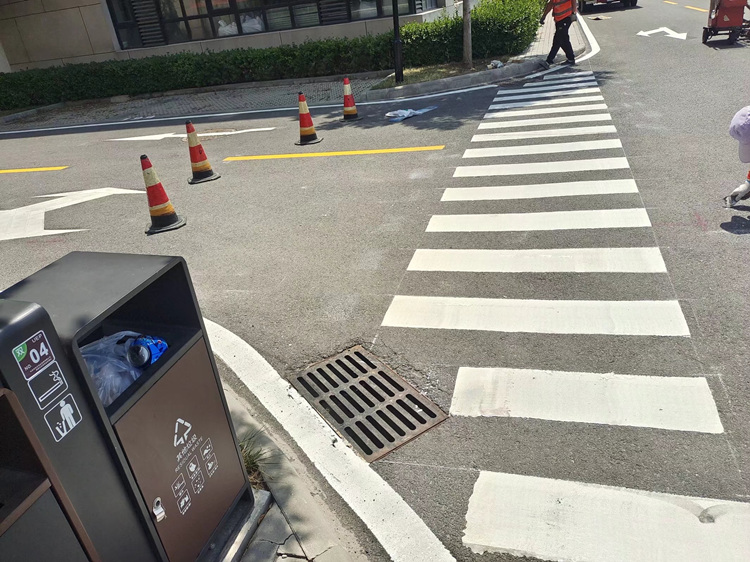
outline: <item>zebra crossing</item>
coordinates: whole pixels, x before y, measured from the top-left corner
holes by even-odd
[[[652,296],[650,279],[668,277],[660,247],[642,243],[652,224],[641,203],[631,206],[639,191],[593,71],[574,71],[499,90],[471,141],[484,146],[466,149],[440,201],[447,211],[432,216],[425,230],[425,246],[414,251],[406,274],[427,276],[423,294],[417,294],[418,276],[407,293],[395,295],[382,321],[382,327],[420,331],[426,338],[438,331],[448,334],[524,334],[531,341],[548,334],[564,337],[592,336],[605,345],[614,338],[630,338],[636,349],[653,341],[690,339],[690,328],[673,289],[671,298]],[[750,504],[492,471],[480,470],[466,513],[463,545],[475,553],[498,552],[547,560],[608,561],[651,560],[674,562],[696,559],[738,561],[750,558]],[[534,419],[556,424],[588,424],[720,437],[724,430],[709,384],[711,373],[683,373],[679,376],[638,372],[580,371],[500,364],[492,366],[463,365],[457,370],[450,410],[451,416],[468,420],[500,418]],[[574,285],[580,293],[592,292],[591,298],[516,298],[470,294],[478,287],[466,275],[499,276],[527,276],[531,285],[542,275],[582,275]],[[638,299],[603,298],[586,275],[614,286],[625,274],[642,293]],[[526,247],[513,247],[512,240],[492,248],[493,234],[516,234]],[[450,276],[439,287],[450,287],[450,294],[435,294],[434,275]],[[556,357],[545,355],[546,346],[539,346],[538,360],[545,365],[554,364]],[[587,197],[598,197],[599,208],[590,208]]]

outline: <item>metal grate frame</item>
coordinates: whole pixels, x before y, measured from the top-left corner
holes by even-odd
[[[290,382],[314,407],[342,438],[349,442],[356,451],[368,462],[376,460],[443,421],[448,417],[439,407],[423,395],[376,357],[361,346],[357,346],[309,367],[294,377]]]

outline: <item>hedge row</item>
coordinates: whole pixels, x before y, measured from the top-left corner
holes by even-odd
[[[186,53],[129,60],[70,65],[0,74],[0,110],[52,104],[57,102],[109,97],[117,95],[134,95],[245,82],[344,74],[393,68],[392,45],[393,33],[349,39],[330,39],[308,42],[298,45],[259,49],[242,49],[198,54]],[[519,54],[530,44],[537,30],[541,0],[482,0],[472,11],[473,57],[478,58]],[[432,22],[406,24],[401,29],[405,66],[412,67],[460,61],[462,57],[462,17],[444,17]]]

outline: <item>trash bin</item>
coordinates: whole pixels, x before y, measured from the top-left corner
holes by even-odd
[[[0,392],[0,425],[2,432],[0,443],[0,554],[4,562],[25,562],[32,560],[58,559],[73,562],[86,562],[90,559],[86,551],[91,543],[82,544],[88,540],[68,500],[62,491],[59,482],[20,404],[12,391],[2,388]]]
[[[253,501],[221,385],[185,261],[178,257],[72,252],[0,294],[0,328],[0,383],[16,393],[31,421],[96,552],[105,562],[164,560],[176,562],[216,557],[229,528],[252,511]],[[145,365],[140,375],[106,407],[81,353],[82,347],[124,330],[155,336],[169,345],[155,363]]]

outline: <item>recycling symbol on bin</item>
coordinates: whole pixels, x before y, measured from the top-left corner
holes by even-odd
[[[193,426],[188,422],[178,417],[175,424],[174,446],[177,447],[186,443],[189,433]]]

